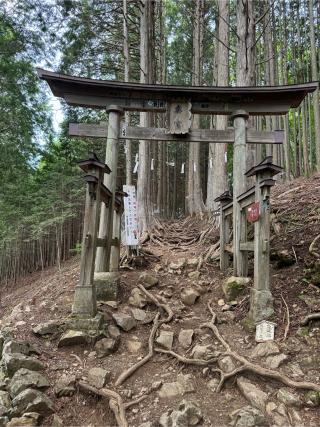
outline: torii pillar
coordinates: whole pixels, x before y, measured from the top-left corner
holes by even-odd
[[[233,165],[233,256],[234,274],[241,277],[247,275],[247,253],[240,250],[240,243],[245,232],[241,224],[245,223],[241,219],[241,211],[240,206],[237,200],[238,196],[246,191],[246,184],[247,180],[245,175],[246,169],[246,147],[247,139],[246,135],[247,131],[247,121],[249,114],[243,110],[237,110],[232,115],[234,126],[234,142]]]

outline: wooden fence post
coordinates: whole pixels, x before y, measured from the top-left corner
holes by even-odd
[[[273,307],[273,298],[270,289],[270,274],[269,270],[270,244],[270,188],[275,182],[271,177],[280,172],[283,168],[272,164],[272,157],[267,157],[266,159],[246,173],[246,176],[256,176],[255,191],[255,203],[259,203],[259,219],[254,224],[254,286],[251,291],[250,310],[249,317],[252,321],[257,322],[270,318],[274,312]]]
[[[121,218],[123,210],[121,205],[121,207],[119,207],[114,211],[113,234],[113,243],[111,248],[110,259],[110,272],[114,272],[119,271],[120,254],[121,236]]]
[[[237,197],[246,191],[246,178],[245,174],[246,170],[246,123],[249,116],[248,113],[242,110],[238,110],[233,113],[232,117],[234,122],[234,139],[233,168],[233,254],[234,274],[237,276],[246,276],[247,257],[247,253],[240,250],[240,244],[243,233],[241,229],[241,211],[240,206],[237,200]]]
[[[220,202],[220,269],[225,272],[229,266],[230,257],[228,252],[225,250],[225,246],[230,243],[230,225],[231,215],[226,215],[223,207],[232,201],[232,197],[229,191],[226,191],[213,201]]]
[[[80,275],[80,279],[78,284],[75,289],[74,300],[72,311],[73,314],[88,318],[93,318],[97,314],[96,293],[93,281],[97,238],[99,212],[100,208],[100,186],[102,182],[104,173],[108,167],[99,161],[94,154],[90,159],[79,163],[79,165],[87,174],[85,178],[87,182],[86,189],[85,211],[81,258]]]
[[[104,183],[107,188],[112,192],[112,199],[107,209],[103,203],[101,209],[99,232],[99,238],[106,239],[106,245],[102,247],[98,247],[97,251],[95,267],[95,272],[104,272],[109,271],[110,265],[110,258],[112,239],[113,224],[115,201],[118,158],[120,127],[120,120],[123,110],[116,106],[111,106],[108,110],[109,114],[107,142],[106,149],[106,158],[105,162],[111,167],[111,173],[105,176]]]

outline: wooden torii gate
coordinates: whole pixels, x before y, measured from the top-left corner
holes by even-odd
[[[283,131],[261,132],[246,128],[249,115],[278,115],[285,114],[293,107],[298,107],[306,95],[314,91],[318,86],[317,82],[296,85],[269,87],[193,87],[165,85],[154,85],[90,79],[60,74],[37,68],[38,76],[48,83],[54,95],[62,98],[70,105],[103,109],[109,114],[108,127],[102,125],[74,124],[70,126],[70,134],[81,136],[107,137],[105,164],[110,166],[112,172],[104,177],[104,183],[112,192],[112,202],[108,211],[102,206],[100,217],[99,236],[100,241],[105,241],[107,245],[98,247],[95,266],[95,272],[109,271],[112,237],[119,138],[158,141],[201,142],[216,143],[234,143],[233,174],[233,243],[234,252],[233,267],[235,276],[242,276],[245,271],[245,262],[240,249],[241,239],[240,221],[241,217],[241,208],[237,197],[246,190],[246,144],[278,144],[283,142]],[[168,113],[170,118],[169,129],[125,127],[120,124],[121,116],[126,111]],[[202,114],[229,115],[233,118],[234,129],[223,130],[191,129],[191,114]]]

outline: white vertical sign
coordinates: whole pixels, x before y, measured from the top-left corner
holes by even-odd
[[[185,163],[182,163],[181,168],[181,174],[184,174],[185,167]]]
[[[135,186],[131,185],[123,185],[123,191],[129,195],[124,198],[124,206],[125,228],[125,236],[124,241],[125,245],[130,246],[134,246],[138,245],[138,233],[137,212],[137,208],[136,191]]]

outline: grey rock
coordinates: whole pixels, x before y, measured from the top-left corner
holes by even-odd
[[[1,412],[2,412],[1,416],[7,413],[11,405],[11,401],[9,393],[5,391],[0,391],[0,408],[2,408]]]
[[[35,412],[46,417],[54,412],[54,408],[53,403],[45,394],[38,390],[31,389],[27,389],[23,391],[13,399],[12,404],[13,407],[10,413],[14,416],[18,416],[26,412]]]
[[[181,270],[185,267],[186,263],[186,259],[185,258],[181,258],[183,259],[180,259],[175,262],[171,262],[169,265],[169,269],[174,271]]]
[[[201,359],[208,360],[218,356],[221,352],[217,352],[211,344],[207,344],[209,345],[196,345],[193,349],[191,353],[191,356],[195,359]]]
[[[251,281],[251,279],[246,277],[240,277],[232,276],[228,278],[227,278],[223,284],[222,287],[225,297],[227,301],[235,300],[243,291],[249,284]]]
[[[250,404],[256,408],[257,408],[264,412],[268,398],[268,395],[260,389],[255,385],[243,377],[238,377],[237,380],[237,385],[240,390],[245,398],[249,401]]]
[[[41,420],[41,415],[35,412],[29,412],[24,414],[22,415],[24,416],[17,418],[12,418],[12,419],[7,425],[7,426],[12,427],[16,427],[29,426],[31,427],[39,425],[39,421]]]
[[[255,358],[266,357],[271,355],[275,355],[280,353],[280,351],[278,345],[273,341],[267,341],[257,344],[256,346],[253,350],[251,354],[251,357]]]
[[[96,289],[96,295],[98,300],[103,301],[117,301],[118,297],[120,282],[120,277],[119,272],[98,272],[100,273],[95,272],[94,277],[94,282]]]
[[[17,371],[22,368],[28,369],[33,371],[37,371],[44,370],[45,367],[43,363],[33,357],[18,353],[7,353],[3,355],[3,361],[5,368],[7,372],[10,377]]]
[[[175,382],[167,383],[162,384],[161,388],[159,391],[159,397],[165,399],[169,399],[181,396],[182,397],[184,393],[184,388],[182,384],[176,381]]]
[[[219,380],[215,378],[213,379],[212,379],[207,383],[207,387],[213,392],[216,392],[219,384]]]
[[[25,354],[23,355],[39,354],[39,352],[33,345],[28,342],[24,341],[10,340],[5,343],[3,347],[3,355],[7,354],[18,353]]]
[[[199,292],[192,288],[186,288],[182,290],[181,295],[181,299],[184,304],[188,306],[195,304],[195,303],[200,296]]]
[[[94,367],[96,368],[91,368],[88,373],[88,382],[93,386],[99,389],[104,387],[106,384],[108,380],[110,380],[111,376],[111,372],[99,367]]]
[[[182,385],[184,389],[184,393],[187,393],[192,392],[195,390],[193,378],[191,374],[178,374],[177,377],[177,382]]]
[[[46,335],[50,335],[58,333],[63,322],[55,320],[51,320],[51,321],[41,323],[32,328],[33,333],[37,335],[43,336]]]
[[[55,395],[59,398],[61,397],[72,396],[75,392],[76,391],[75,387],[76,377],[73,375],[67,375],[63,374],[60,378],[59,377],[55,384],[54,391]]]
[[[147,318],[147,313],[145,311],[138,308],[135,308],[131,309],[132,314],[135,320],[142,322],[144,322]]]
[[[80,345],[87,344],[88,340],[88,336],[84,331],[72,330],[67,330],[61,337],[58,343],[58,347],[72,346],[76,345]]]
[[[228,324],[232,323],[235,319],[235,315],[234,313],[230,311],[226,311],[226,312],[217,313],[217,324]]]
[[[310,391],[306,393],[304,397],[305,404],[308,406],[315,407],[320,406],[320,392]]]
[[[192,329],[182,329],[179,334],[178,340],[180,345],[185,349],[187,349],[191,346],[194,334],[194,330]]]
[[[148,302],[148,300],[145,294],[138,288],[133,288],[131,292],[131,296],[130,296],[128,301],[130,305],[131,305],[138,308],[142,308],[146,306]]]
[[[203,417],[200,409],[195,403],[184,400],[179,404],[178,410],[170,410],[161,415],[159,422],[162,427],[185,427],[194,426],[198,425],[201,421]]]
[[[174,334],[172,331],[162,330],[161,330],[159,335],[156,340],[157,344],[158,344],[163,348],[169,350],[173,349],[172,348],[174,336]]]
[[[112,338],[116,339],[120,338],[121,334],[121,333],[118,327],[114,325],[108,325],[107,330],[109,337]]]
[[[61,418],[62,417],[59,417],[56,413],[55,415],[54,413],[52,422],[51,427],[63,427],[63,422]]]
[[[196,268],[198,266],[199,260],[198,258],[191,258],[187,259],[187,266],[191,268]]]
[[[132,353],[137,353],[141,350],[143,345],[142,343],[137,337],[133,337],[133,338],[126,341],[126,346],[129,352]]]
[[[120,339],[118,337],[117,339],[111,338],[103,338],[96,343],[94,348],[96,352],[98,358],[101,358],[109,355],[115,352],[118,348],[120,343]]]
[[[156,277],[148,273],[144,272],[139,277],[139,283],[140,283],[147,289],[149,289],[159,284],[159,279]]]
[[[301,407],[302,403],[302,400],[301,400],[299,395],[290,391],[289,389],[285,388],[280,388],[277,393],[277,398],[279,401],[287,406]]]
[[[8,425],[9,419],[7,416],[0,416],[0,427],[6,427]]]
[[[136,322],[134,318],[129,315],[125,313],[114,313],[112,316],[118,327],[119,326],[122,330],[127,331],[129,331],[134,328],[136,327]]]
[[[284,354],[281,353],[281,354],[273,356],[269,356],[267,357],[265,362],[266,366],[270,368],[271,369],[275,369],[277,368],[288,359],[288,356]]]
[[[193,280],[197,280],[199,279],[201,275],[200,271],[192,271],[188,273],[188,277]]]
[[[232,371],[236,368],[236,366],[231,356],[225,356],[218,360],[218,365],[221,370],[226,373],[228,373]]]
[[[48,379],[43,375],[38,372],[33,371],[23,368],[16,371],[10,382],[9,387],[11,397],[15,397],[24,390],[28,388],[34,388],[38,389],[45,390],[50,386]]]
[[[267,425],[266,421],[267,421],[262,411],[258,409],[251,406],[247,406],[232,412],[230,416],[232,420],[232,426],[237,427],[252,427],[263,426]]]

